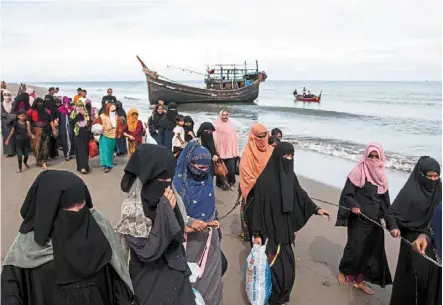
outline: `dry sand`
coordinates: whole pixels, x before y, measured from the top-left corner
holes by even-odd
[[[349,286],[340,286],[335,277],[346,239],[346,229],[333,227],[337,210],[333,207],[320,205],[330,211],[334,216],[330,222],[317,216],[313,216],[307,225],[297,236],[295,251],[297,259],[296,281],[289,304],[310,305],[342,305],[346,304],[363,305],[388,304],[391,288],[381,289],[375,286],[376,296],[368,296]],[[28,189],[41,169],[34,167],[20,174],[15,173],[17,165],[15,157],[8,158],[2,157],[1,172],[1,234],[1,257],[4,258],[17,233],[21,220],[19,211]],[[223,234],[222,247],[229,262],[228,270],[223,279],[224,287],[224,304],[248,304],[244,292],[244,276],[245,260],[249,252],[249,246],[237,238],[240,231],[239,208],[221,222]],[[126,159],[122,158],[117,159],[118,164],[109,174],[104,174],[99,165],[99,161],[97,157],[89,162],[93,170],[90,174],[81,176],[87,184],[91,192],[95,207],[104,212],[114,225],[119,220],[122,195],[120,188],[120,183]],[[300,178],[302,184],[311,196],[332,202],[337,202],[339,195],[339,190],[327,186],[311,180]],[[225,192],[216,189],[217,206],[220,215],[224,215],[233,205],[235,200],[235,192]],[[398,252],[398,242],[386,235],[386,245],[390,267],[393,274]],[[60,156],[58,161],[51,161],[49,165],[51,169],[63,169],[75,172],[75,159],[66,163]],[[34,165],[34,158],[30,156],[30,165]]]

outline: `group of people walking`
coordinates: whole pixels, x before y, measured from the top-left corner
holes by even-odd
[[[87,96],[87,91],[78,87],[77,94],[72,99],[67,96],[59,96],[54,88],[50,88],[44,99],[36,96],[35,91],[22,85],[14,101],[4,82],[1,94],[2,103],[1,114],[3,145],[3,155],[8,156],[18,155],[18,172],[22,171],[23,165],[28,168],[28,156],[32,149],[36,164],[44,169],[48,169],[48,160],[56,158],[61,150],[66,161],[76,158],[78,172],[86,174],[90,171],[89,162],[91,155],[91,142],[95,142],[94,135],[99,135],[100,139],[98,145],[100,153],[100,165],[106,173],[110,171],[115,163],[115,156],[125,156],[128,152],[132,154],[138,144],[142,143],[142,138],[145,134],[145,129],[138,119],[139,114],[137,109],[130,109],[127,116],[121,104],[112,94],[112,89],[108,89],[107,95],[103,97],[102,106],[97,115],[95,110]],[[94,134],[92,125],[100,125],[100,134]]]
[[[241,202],[242,238],[251,245],[265,245],[271,271],[272,291],[268,305],[288,304],[295,281],[296,260],[293,251],[296,235],[314,215],[331,218],[328,211],[316,205],[300,184],[294,169],[294,146],[282,139],[283,133],[278,129],[269,130],[259,123],[253,125],[240,159],[237,131],[226,110],[222,110],[214,124],[204,121],[195,134],[193,118],[180,116],[175,105],[156,104],[147,126],[150,134],[159,144],[142,144],[143,125],[135,109],[129,111],[125,121],[118,117],[115,103],[107,102],[95,123],[103,126],[103,135],[100,141],[100,152],[113,153],[119,134],[128,137],[130,157],[121,180],[121,189],[126,195],[121,207],[121,219],[113,229],[103,214],[93,208],[91,195],[83,181],[72,173],[64,171],[44,171],[38,176],[28,192],[21,210],[23,220],[19,234],[5,259],[2,274],[2,301],[6,304],[121,304],[196,304],[195,295],[200,294],[207,305],[223,304],[222,277],[228,266],[221,247],[222,234],[215,202],[215,185],[227,189],[238,189]],[[347,241],[338,270],[338,281],[342,284],[348,283],[368,294],[375,294],[368,282],[382,287],[393,284],[390,305],[441,305],[441,193],[440,166],[435,159],[425,156],[420,158],[405,185],[391,204],[385,166],[386,158],[382,145],[370,142],[361,159],[348,175],[340,198],[336,226],[347,226]],[[395,277],[392,279],[386,257],[382,219],[393,238],[402,237]],[[80,103],[67,103],[66,109],[72,108],[69,118],[76,121],[72,131],[77,137],[87,125],[89,113]],[[229,175],[215,179],[214,163],[223,160]],[[34,107],[36,119],[51,121],[51,109]],[[176,126],[183,144],[179,150],[173,149]],[[237,169],[239,173],[239,186],[234,185]]]

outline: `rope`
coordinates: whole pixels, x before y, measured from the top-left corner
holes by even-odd
[[[316,201],[340,208],[351,211],[352,213],[352,209],[347,207],[336,204],[323,200],[311,197],[311,199],[315,200]],[[391,232],[381,224],[361,212],[359,215],[383,229],[385,231],[389,233]],[[441,268],[442,266],[441,264],[425,254],[417,253],[419,254],[432,263]],[[405,238],[401,236],[400,235],[400,239],[412,247],[413,246],[411,242]]]

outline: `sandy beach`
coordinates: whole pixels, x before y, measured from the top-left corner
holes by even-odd
[[[297,260],[296,275],[296,283],[292,292],[290,305],[297,304],[302,305],[317,304],[340,305],[346,304],[355,305],[389,305],[391,287],[384,289],[375,286],[376,296],[368,296],[350,286],[339,285],[336,279],[339,263],[346,240],[346,229],[334,227],[337,210],[335,207],[319,203],[318,205],[330,211],[332,215],[331,221],[316,216],[312,217],[306,226],[297,235],[295,250]],[[34,166],[34,158],[30,156],[31,169],[25,171],[21,174],[16,174],[16,157],[6,158],[1,156],[1,255],[2,261],[5,256],[16,235],[21,222],[20,209],[28,189],[41,169]],[[224,289],[224,304],[248,304],[244,289],[244,275],[245,261],[250,249],[249,244],[238,239],[240,228],[239,208],[238,208],[221,222],[223,236],[222,247],[229,263],[228,270],[223,279]],[[112,224],[116,224],[120,217],[120,207],[123,195],[120,189],[120,181],[127,158],[117,158],[117,166],[109,173],[105,175],[99,165],[99,157],[89,160],[92,171],[89,175],[81,175],[91,192],[95,207],[104,212]],[[307,178],[299,177],[302,185],[312,197],[334,203],[338,202],[341,190]],[[225,215],[234,205],[236,198],[236,192],[226,192],[216,189],[217,207],[220,215]],[[387,253],[392,275],[394,275],[399,243],[387,234],[385,236]],[[66,163],[62,157],[49,162],[50,169],[68,170],[76,173],[75,159]],[[36,90],[37,96],[43,96],[48,92],[46,88],[28,85]],[[17,91],[17,84],[10,83],[8,88],[14,96]]]
[[[388,304],[391,288],[381,289],[375,286],[376,296],[368,296],[349,286],[340,286],[335,278],[338,266],[346,239],[346,229],[334,227],[336,209],[330,206],[319,204],[320,206],[329,210],[333,216],[330,222],[317,216],[313,216],[307,225],[297,235],[295,251],[297,259],[296,283],[292,293],[291,304],[307,305],[316,304],[341,305],[345,304],[360,305],[380,305]],[[1,158],[1,204],[1,257],[4,258],[15,237],[21,221],[20,208],[30,185],[42,169],[33,166],[34,160],[31,155],[30,160],[31,169],[25,171],[21,174],[16,174],[16,157]],[[240,232],[239,208],[221,222],[223,235],[222,246],[229,263],[229,268],[223,279],[224,287],[224,304],[248,304],[244,291],[244,276],[245,260],[249,252],[249,245],[239,240],[237,236]],[[99,165],[99,158],[96,157],[89,162],[93,172],[82,177],[90,189],[95,207],[103,211],[114,225],[120,218],[120,207],[123,195],[120,189],[120,181],[127,158],[117,158],[118,165],[108,174],[104,174]],[[341,191],[311,180],[300,177],[300,182],[311,196],[331,202],[337,202]],[[233,205],[236,199],[235,192],[226,192],[216,189],[217,206],[220,215],[224,215]],[[395,271],[396,258],[398,253],[398,242],[386,235],[386,244],[388,259],[393,275]],[[51,169],[69,170],[75,172],[75,159],[65,163],[64,158],[48,163]]]

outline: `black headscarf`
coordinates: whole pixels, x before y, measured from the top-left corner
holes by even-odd
[[[93,206],[91,197],[86,185],[78,176],[68,171],[49,170],[39,174],[28,192],[20,211],[23,218],[19,231],[24,234],[34,230],[34,239],[36,243],[42,246],[52,239],[55,267],[57,275],[57,283],[62,284],[70,283],[91,277],[101,268],[111,261],[112,251],[110,244],[89,210]],[[85,206],[78,212],[63,210],[84,202]]]
[[[280,133],[282,137],[283,135],[282,131],[278,128],[275,128],[271,130],[271,136],[276,136]]]
[[[38,120],[41,121],[45,121],[49,122],[52,121],[51,117],[48,113],[47,110],[51,110],[47,108],[46,107],[44,100],[41,98],[36,98],[32,106],[32,109],[37,111],[38,115]]]
[[[194,130],[194,122],[191,116],[184,116],[184,125],[183,127],[185,131],[185,141],[188,142],[193,139],[192,138],[192,137],[188,135],[190,131],[191,132],[194,134],[195,137]],[[190,125],[187,125],[187,123],[190,123]]]
[[[249,223],[252,232],[259,232],[265,239],[270,238],[273,243],[277,243],[289,244],[294,242],[294,233],[302,228],[316,211],[317,207],[300,185],[293,169],[294,165],[293,159],[289,160],[283,157],[285,155],[294,155],[294,149],[293,145],[287,142],[281,142],[275,147],[271,156],[265,168],[259,177],[254,187],[254,200],[251,204],[252,211],[251,220]]]
[[[217,154],[217,149],[216,151],[213,133],[215,130],[215,128],[212,123],[208,122],[205,122],[200,125],[196,136],[200,138],[202,146],[203,146],[208,149],[211,154],[211,156],[213,156]]]
[[[170,186],[172,182],[160,181],[156,179],[164,179],[173,178],[175,171],[176,160],[171,150],[159,145],[147,144],[140,144],[129,160],[125,168],[125,173],[121,181],[121,188],[123,192],[129,192],[137,177],[142,182],[143,186],[141,192],[142,203],[145,215],[154,221],[156,216],[156,212],[157,206],[164,192],[166,187]]]
[[[120,101],[118,101],[115,103],[116,107],[116,112],[117,116],[122,117],[124,117],[126,119],[127,116],[122,104]]]
[[[179,114],[177,110],[177,106],[176,103],[172,102],[168,104],[168,109],[166,115],[162,117],[162,118],[159,123],[159,126],[171,131],[175,128],[176,124],[176,118]]]
[[[426,177],[427,172],[432,171],[437,172],[440,176],[440,165],[436,160],[427,156],[422,156],[414,168],[409,178],[395,199],[390,208],[394,214],[400,226],[408,229],[420,231],[427,230],[432,219],[435,209],[442,200],[442,184],[440,179],[433,181]]]
[[[20,104],[24,104],[25,106],[25,108],[23,108],[27,111],[30,107],[30,104],[29,99],[30,101],[29,94],[25,92],[23,93],[22,93],[15,98],[14,109],[15,113],[18,113],[20,106]]]

